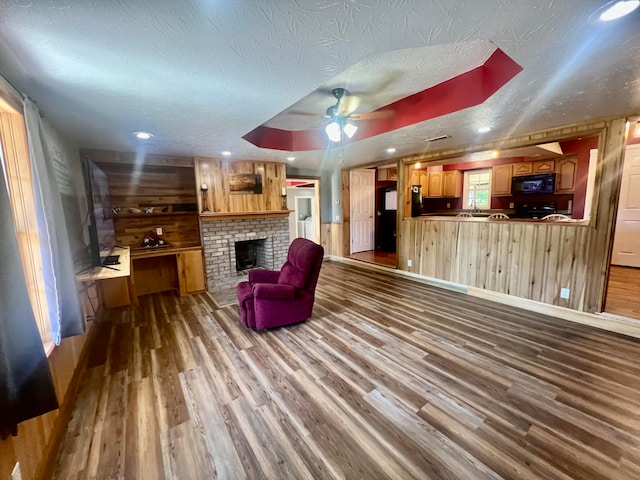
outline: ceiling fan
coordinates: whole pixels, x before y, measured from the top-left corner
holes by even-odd
[[[334,142],[341,142],[343,132],[350,140],[356,132],[359,127],[353,121],[362,120],[369,120],[387,118],[395,113],[391,110],[382,110],[366,113],[355,113],[362,100],[361,96],[351,94],[346,88],[337,87],[332,90],[332,94],[336,99],[336,103],[327,108],[325,115],[312,114],[304,112],[295,111],[290,113],[295,114],[313,116],[320,116],[330,120],[325,127],[325,131],[330,140]]]

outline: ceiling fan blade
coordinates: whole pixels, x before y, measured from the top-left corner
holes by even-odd
[[[289,111],[288,113],[290,114],[307,116],[319,118],[329,118],[331,117],[325,114],[319,114],[306,112],[300,111]]]
[[[379,111],[375,111],[367,113],[353,114],[348,117],[354,120],[376,120],[389,118],[395,115],[395,110],[381,110]]]
[[[339,99],[337,112],[339,115],[348,116],[356,110],[360,104],[362,100],[359,96],[353,95],[345,95]]]

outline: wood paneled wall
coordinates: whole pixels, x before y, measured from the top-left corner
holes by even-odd
[[[157,228],[162,228],[162,238],[174,247],[187,247],[200,245],[200,237],[197,206],[198,199],[193,158],[157,155],[149,155],[139,158],[134,154],[100,150],[86,150],[81,152],[81,156],[87,156],[101,167],[108,177],[111,203],[113,208],[120,208],[120,213],[114,215],[114,226],[116,234],[116,240],[119,245],[136,248],[149,231],[155,233]],[[154,206],[153,213],[130,214],[129,208],[143,209],[147,206]],[[192,208],[191,212],[182,211]]]
[[[404,239],[399,260],[402,268],[418,274],[466,285],[579,310],[583,310],[588,279],[586,275],[590,231],[589,227],[564,224],[503,222],[441,221],[415,219],[403,221]],[[561,287],[571,289],[570,299],[566,300],[559,297]],[[409,258],[413,263],[412,267],[406,267]]]
[[[601,310],[604,295],[611,248],[612,228],[615,218],[624,150],[624,130],[626,118],[603,123],[599,141],[599,154],[591,223],[587,226],[554,224],[505,222],[460,222],[448,220],[431,220],[405,218],[398,221],[398,268],[423,275],[542,302],[590,312]],[[590,128],[578,127],[562,129],[565,135],[577,134]],[[399,188],[399,202],[406,206],[408,191]],[[570,298],[566,300],[559,297],[560,288],[570,288]],[[400,169],[400,176],[406,178],[409,169]],[[407,267],[407,260],[412,260],[413,266]],[[540,141],[549,138],[540,134]]]
[[[286,187],[286,175],[285,164],[260,162],[223,160],[212,158],[196,158],[196,175],[198,188],[204,183],[208,185],[207,198],[208,208],[213,213],[232,213],[282,211],[282,189]],[[234,174],[258,174],[262,176],[262,194],[230,194],[230,176]],[[202,211],[202,200],[199,199],[199,211]]]
[[[162,227],[162,237],[171,247],[188,247],[200,245],[200,233],[197,213],[193,212],[169,215],[121,215],[115,219],[114,224],[118,245],[137,248],[149,231],[155,233],[158,227]]]
[[[337,223],[322,223],[321,228],[321,244],[325,250],[325,256],[330,255],[339,257],[343,256],[343,224]]]

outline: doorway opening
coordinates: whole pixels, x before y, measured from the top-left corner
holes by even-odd
[[[349,171],[350,245],[349,258],[392,268],[397,268],[396,241],[397,201],[397,166],[395,163],[371,168]]]
[[[607,313],[640,320],[640,299],[637,294],[640,289],[640,136],[630,135],[626,149],[613,243],[613,250],[607,285],[604,312]],[[636,128],[630,130],[635,133]]]
[[[306,238],[320,244],[321,240],[320,235],[321,231],[320,220],[320,200],[319,196],[320,186],[320,180],[317,178],[287,178],[286,182],[287,186],[286,193],[287,210],[290,210],[289,219],[289,232],[290,242],[297,238]]]

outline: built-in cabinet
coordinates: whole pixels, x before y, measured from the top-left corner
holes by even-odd
[[[377,176],[378,181],[390,181],[397,180],[398,176],[397,167],[391,167],[387,168],[382,168],[378,169],[378,178]]]
[[[461,196],[462,192],[462,181],[461,177],[462,173],[458,170],[443,171],[443,192],[441,196],[451,198],[457,198]]]
[[[422,196],[430,198],[457,198],[461,196],[462,185],[461,176],[461,172],[457,170],[441,171],[425,171],[420,170],[412,172],[412,185],[421,185],[422,189]]]
[[[555,194],[570,194],[574,192],[577,170],[577,157],[566,157],[556,160],[545,160],[493,166],[492,169],[492,196],[507,196],[511,195],[511,178],[515,176],[548,173],[556,173],[556,183]]]
[[[443,197],[443,182],[444,174],[443,170],[438,172],[428,172],[428,186],[426,196],[423,188],[423,196],[431,198]]]
[[[556,163],[556,194],[574,193],[577,170],[577,157],[569,157],[558,160]]]
[[[80,152],[101,166],[108,178],[113,221],[117,244],[131,248],[131,285],[121,282],[112,282],[103,302],[110,307],[128,305],[130,300],[135,303],[137,296],[175,289],[181,295],[206,289],[204,265],[199,223],[198,196],[193,158],[155,155],[147,155],[142,161],[133,153],[88,150]],[[155,245],[154,239],[163,239],[163,245]],[[152,246],[145,246],[145,239],[149,239]]]
[[[492,180],[491,184],[492,192],[492,196],[506,196],[511,195],[511,183],[516,167],[526,164],[508,164],[504,165],[492,166]]]

